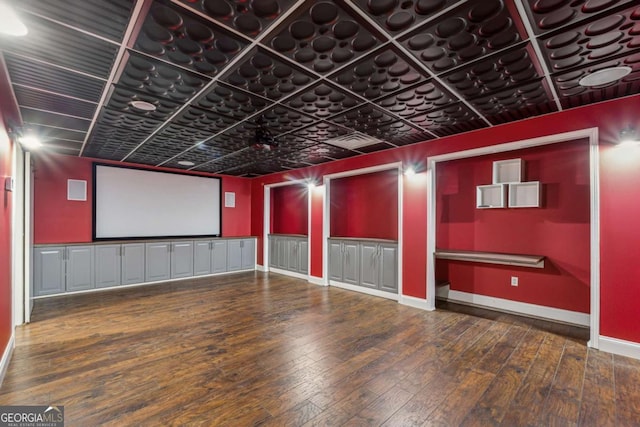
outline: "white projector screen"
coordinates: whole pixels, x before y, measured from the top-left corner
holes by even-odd
[[[221,182],[220,178],[194,176],[113,166],[94,164],[94,239],[116,239],[160,237],[219,236],[221,228]]]

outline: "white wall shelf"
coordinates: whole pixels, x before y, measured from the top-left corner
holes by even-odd
[[[512,183],[509,184],[508,193],[508,207],[513,208],[540,207],[540,183],[537,181],[530,181],[532,182]]]
[[[524,165],[522,159],[512,159],[508,160],[497,161],[493,162],[493,184],[499,184],[518,183],[523,181],[524,169]]]
[[[476,195],[476,207],[480,209],[499,208],[505,208],[506,185],[500,184],[494,184],[492,185],[485,185],[477,186]]]

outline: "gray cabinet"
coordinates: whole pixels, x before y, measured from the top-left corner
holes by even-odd
[[[152,243],[147,243],[145,250],[146,254],[145,261],[145,282],[151,282],[165,280],[169,279],[171,276],[171,242],[154,242]]]
[[[344,239],[329,239],[329,278],[334,281],[393,293],[397,293],[398,286],[397,281],[398,267],[397,244],[385,241]]]
[[[145,282],[145,243],[133,243],[129,244],[122,244],[121,251],[122,256],[121,261],[121,283],[124,285],[140,283]]]
[[[227,240],[227,271],[235,271],[247,269],[251,269],[255,267],[255,240],[251,238],[252,239],[233,239]]]
[[[57,294],[65,291],[65,247],[61,246],[57,247],[43,247],[34,249],[34,296],[39,296]]]
[[[269,257],[269,265],[274,268],[304,274],[308,274],[308,242],[306,236],[290,235],[275,235],[269,235],[269,246],[270,250]]]
[[[223,273],[228,271],[227,260],[227,240],[217,240],[212,242],[210,255],[211,259],[211,273]]]
[[[211,273],[211,253],[212,241],[194,241],[193,270],[193,275],[196,276],[206,275]]]
[[[94,278],[93,274],[94,264],[94,246],[86,245],[88,246],[71,246],[66,248],[66,291],[77,291],[91,289],[94,287]]]
[[[101,288],[118,286],[122,283],[121,278],[122,265],[121,254],[121,245],[96,245],[94,250],[95,254],[94,268],[95,276],[95,288]]]
[[[192,241],[171,242],[171,257],[170,255],[171,263],[171,278],[181,278],[194,276],[194,250]]]

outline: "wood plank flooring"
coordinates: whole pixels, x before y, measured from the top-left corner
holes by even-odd
[[[253,272],[36,301],[32,324],[18,328],[16,348],[0,392],[0,404],[64,404],[67,426],[225,425],[310,426],[418,426],[423,425],[456,426],[636,426],[640,425],[640,361],[599,352],[586,348],[587,330],[444,303],[433,313],[399,305],[395,302],[335,288],[325,288],[279,275]]]

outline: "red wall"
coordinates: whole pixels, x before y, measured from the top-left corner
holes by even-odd
[[[323,242],[323,230],[324,216],[323,212],[324,194],[324,186],[320,186],[310,190],[311,204],[311,222],[310,227],[311,237],[310,247],[311,255],[310,276],[323,277],[323,256],[322,252]]]
[[[356,237],[377,238],[398,240],[398,169],[393,169],[379,172],[352,176],[330,180],[330,187],[331,200],[330,213],[331,217],[330,224],[331,228],[330,235],[337,237]]]
[[[294,179],[318,179],[324,175],[400,161],[408,165],[421,162],[430,156],[589,128],[598,127],[600,147],[600,180],[601,208],[600,212],[601,304],[601,333],[607,336],[640,342],[640,328],[635,327],[640,321],[640,264],[632,261],[638,256],[637,242],[639,230],[640,206],[636,192],[640,185],[640,168],[635,156],[621,156],[630,162],[624,169],[618,165],[619,155],[613,155],[611,143],[617,140],[620,130],[628,125],[640,130],[640,94],[629,97],[479,130],[389,150],[354,157],[303,169],[261,177],[253,180],[251,223],[252,234],[261,236],[263,227],[262,186]],[[426,233],[412,233],[410,228],[427,221],[424,194],[418,191],[417,197],[404,194],[403,294],[422,298],[426,295],[426,274],[423,274],[426,257]],[[419,210],[412,219],[415,224],[409,224],[406,218],[414,208]],[[258,247],[258,263],[262,263],[262,242]],[[414,261],[409,262],[407,257],[412,257]],[[312,258],[319,256],[312,252]]]
[[[92,167],[93,159],[49,154],[37,156],[35,164],[34,200],[34,244],[92,242],[92,195],[89,189],[86,202],[68,201],[66,196],[67,186],[67,179],[87,180],[88,189],[92,188]],[[223,208],[222,217],[222,236],[250,236],[251,183],[248,179],[224,176],[222,180],[222,192],[236,192],[236,208]],[[162,168],[148,168],[158,170],[169,170]],[[124,162],[117,165],[126,165]]]
[[[11,254],[12,238],[12,193],[4,190],[4,178],[12,175],[12,152],[13,146],[7,134],[5,126],[2,123],[2,115],[0,115],[0,174],[2,197],[0,204],[0,358],[4,352],[12,334],[12,258]]]
[[[439,261],[436,270],[437,279],[449,279],[454,290],[588,313],[590,308],[590,217],[589,148],[587,140],[583,140],[487,156],[456,160],[438,164],[436,176],[437,187],[436,198],[436,247],[445,249],[545,255],[545,269],[522,268],[455,261]],[[476,186],[492,183],[492,161],[521,158],[525,166],[525,181],[541,181],[542,208],[476,209]],[[510,286],[510,276],[519,277],[519,287]]]
[[[271,233],[278,234],[295,234],[308,235],[308,204],[309,206],[308,195],[309,191],[306,185],[293,184],[291,185],[276,187],[271,189],[271,199],[272,215],[271,213],[272,226]]]

